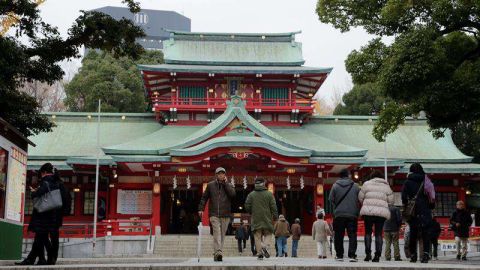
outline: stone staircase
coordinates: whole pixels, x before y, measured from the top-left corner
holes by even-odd
[[[170,258],[171,257],[196,257],[197,243],[198,235],[161,235],[156,238],[154,254],[160,257]],[[238,251],[237,240],[232,236],[226,236],[223,253],[225,257],[246,256],[252,256],[250,249],[250,240],[247,241],[247,247],[241,255]],[[299,243],[298,252],[298,257],[311,258],[316,258],[316,242],[314,242],[311,236],[303,236]],[[202,257],[209,257],[213,255],[213,237],[210,235],[202,235],[201,254]],[[274,240],[272,240],[271,246],[269,251],[272,256],[275,256],[275,248],[273,244]],[[292,241],[288,238],[288,256],[291,256],[291,247]]]

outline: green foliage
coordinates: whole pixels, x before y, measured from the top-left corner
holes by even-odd
[[[39,10],[34,1],[24,0],[9,0],[0,2],[0,17],[11,16],[17,16],[20,20],[14,24],[15,30],[14,36],[0,36],[0,116],[9,122],[27,136],[41,132],[50,131],[53,125],[46,117],[40,114],[40,108],[36,100],[18,91],[25,82],[37,81],[51,84],[62,79],[64,73],[59,64],[63,60],[79,56],[79,49],[84,46],[107,50],[117,57],[126,56],[137,57],[143,52],[143,48],[135,43],[135,39],[144,35],[143,31],[132,22],[127,20],[117,21],[107,15],[98,12],[88,11],[82,11],[82,15],[77,19],[70,29],[66,38],[61,37],[56,27],[44,22],[40,17]],[[138,4],[132,0],[123,0],[133,12],[139,10]]]
[[[103,52],[90,51],[87,56],[83,59],[81,69],[66,87],[66,92],[67,96],[65,103],[71,111],[97,111],[98,98],[102,100],[102,111],[109,112],[145,112],[147,105],[145,98],[143,84],[141,75],[137,68],[136,64],[158,64],[163,63],[163,54],[159,51],[147,51],[140,56],[139,60],[135,61],[127,57],[122,57],[115,59],[112,54]]]
[[[343,104],[339,104],[335,109],[333,115],[376,115],[383,109],[383,105],[386,100],[380,91],[380,89],[376,83],[367,83],[363,84],[355,84],[351,91],[345,94],[342,98]]]
[[[359,51],[352,52],[346,61],[347,69],[351,74],[357,89],[371,89],[363,84],[372,83],[379,87],[376,92],[387,98],[387,105],[374,129],[374,136],[381,141],[387,134],[393,132],[404,120],[407,116],[417,115],[421,110],[425,112],[429,125],[435,136],[442,136],[446,129],[455,129],[461,123],[470,124],[478,122],[480,118],[480,1],[456,0],[415,1],[411,0],[318,0],[317,12],[321,21],[330,24],[344,32],[356,27],[363,27],[368,33],[381,36],[390,35],[395,37],[394,42],[388,46],[382,43],[380,39],[374,39]]]

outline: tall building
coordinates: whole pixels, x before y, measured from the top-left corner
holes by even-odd
[[[191,20],[183,15],[173,11],[156,10],[148,9],[143,9],[139,12],[135,14],[131,13],[129,9],[124,7],[119,7],[107,6],[93,10],[107,14],[116,19],[126,18],[131,20],[145,31],[146,36],[138,40],[138,43],[148,50],[159,50],[163,48],[163,42],[171,37],[170,36],[168,30],[184,31],[189,32],[191,31]]]

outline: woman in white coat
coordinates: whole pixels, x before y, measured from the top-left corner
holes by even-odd
[[[363,216],[365,225],[365,248],[366,256],[365,261],[379,262],[382,252],[382,247],[383,243],[382,236],[383,227],[385,220],[390,219],[389,204],[393,204],[394,200],[393,192],[388,182],[384,179],[383,174],[379,171],[374,171],[371,175],[369,180],[364,183],[359,194],[359,200],[362,205],[359,215]],[[373,227],[375,227],[375,255],[372,261],[371,253],[372,235]]]

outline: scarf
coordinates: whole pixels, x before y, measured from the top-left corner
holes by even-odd
[[[430,178],[426,175],[425,174],[424,187],[424,191],[426,196],[427,196],[430,203],[435,203],[435,191],[434,186]]]

